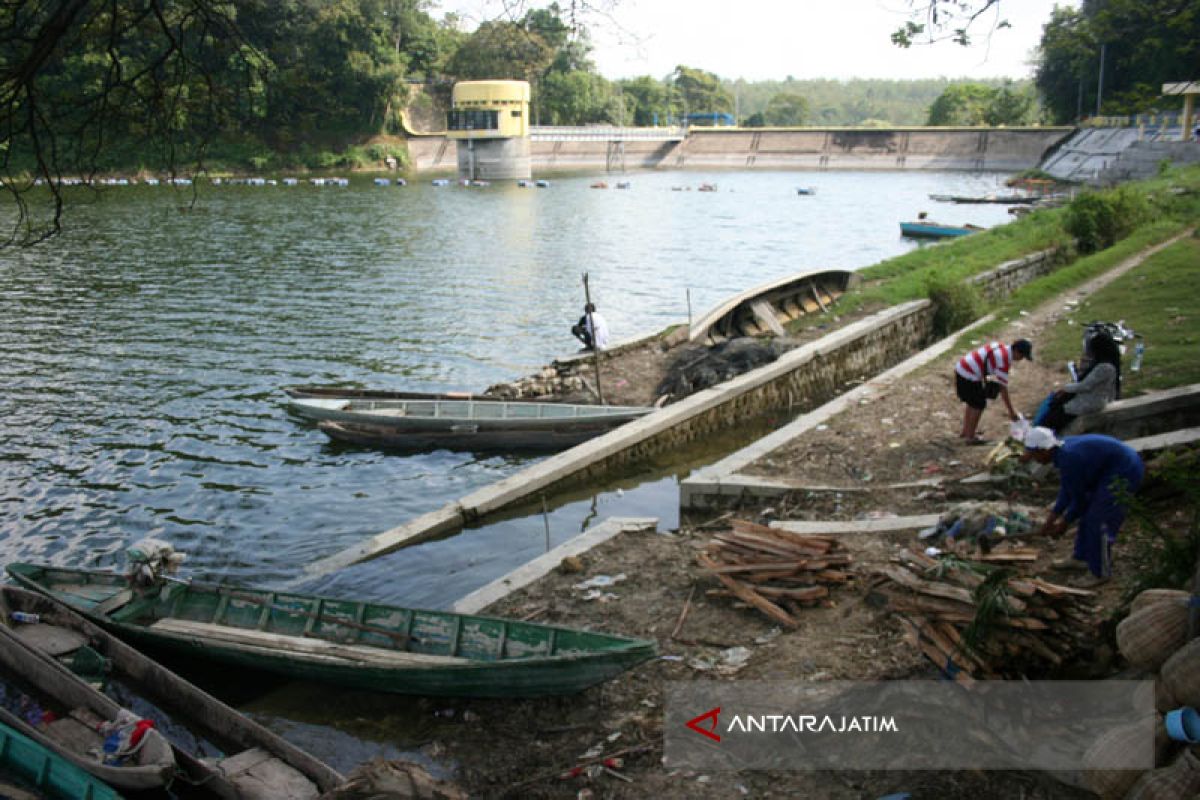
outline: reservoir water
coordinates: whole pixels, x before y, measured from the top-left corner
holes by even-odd
[[[1004,206],[937,204],[928,195],[996,192],[1002,176],[955,173],[656,172],[631,174],[629,190],[588,188],[594,177],[560,177],[547,188],[431,186],[423,179],[403,188],[375,186],[368,176],[340,186],[203,187],[193,207],[190,190],[143,186],[71,191],[65,234],[33,249],[0,252],[0,559],[107,568],[122,565],[124,547],[146,535],[160,537],[189,553],[189,573],[200,579],[269,586],[293,579],[305,565],[513,473],[530,459],[443,452],[406,456],[332,446],[318,430],[286,415],[282,384],[345,382],[425,391],[475,390],[522,376],[577,347],[567,329],[581,312],[583,272],[618,341],[686,320],[689,300],[696,316],[737,291],[811,267],[861,268],[917,246],[899,236],[898,223],[924,210],[938,222],[992,225],[1008,221]],[[544,550],[547,525],[538,513],[415,547],[323,580],[309,590],[429,606],[444,605]],[[675,479],[691,465],[685,461],[648,476],[548,504],[551,542],[561,542],[606,515],[659,516],[671,528],[676,512]],[[717,192],[695,191],[701,183],[716,183]]]

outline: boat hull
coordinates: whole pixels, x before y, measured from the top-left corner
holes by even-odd
[[[984,229],[976,226],[953,226],[934,223],[910,223],[902,222],[900,225],[902,236],[913,238],[923,238],[934,239],[955,238],[978,232]]]
[[[510,429],[496,430],[473,430],[468,426],[461,426],[458,430],[436,431],[403,430],[384,426],[359,424],[348,422],[323,421],[318,424],[319,429],[335,441],[356,446],[416,452],[440,449],[473,452],[503,451],[508,452],[555,452],[573,447],[612,429],[616,425],[581,425],[571,429],[535,430]]]
[[[588,631],[493,618],[296,594],[198,584],[172,585],[134,599],[115,611],[100,613],[101,604],[126,588],[124,577],[112,573],[64,569],[26,564],[10,564],[7,571],[21,584],[66,603],[133,644],[350,688],[423,696],[490,697],[529,697],[575,693],[611,678],[655,655],[653,642]]]

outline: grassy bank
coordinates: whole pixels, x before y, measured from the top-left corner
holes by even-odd
[[[1079,358],[1083,326],[1092,321],[1123,321],[1142,336],[1147,348],[1140,372],[1129,371],[1132,352],[1125,354],[1123,375],[1123,395],[1128,396],[1144,392],[1200,382],[1200,360],[1196,356],[1200,340],[1200,316],[1194,298],[1200,296],[1200,237],[1191,236],[1152,256],[1136,270],[1123,276],[1079,305],[1069,319],[1062,322],[1038,345],[1046,360],[1063,361]]]

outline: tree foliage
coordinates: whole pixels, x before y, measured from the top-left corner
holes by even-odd
[[[1010,23],[1000,16],[1001,0],[909,0],[910,17],[902,27],[892,33],[892,41],[895,45],[906,48],[916,44],[929,44],[949,40],[964,46],[973,44],[972,35],[981,28],[986,29],[986,36],[1002,28],[1011,27]]]
[[[998,87],[994,87],[976,83],[966,83],[949,86],[930,107],[927,124],[937,126],[1003,126],[1024,125],[1033,122],[1036,106],[1034,97],[1028,90],[1015,86],[1009,81]]]
[[[1099,104],[1101,114],[1131,114],[1179,107],[1179,98],[1161,98],[1162,84],[1194,80],[1200,60],[1200,4],[1192,0],[1084,0],[1079,10],[1056,9],[1044,31],[1035,82],[1054,121],[1066,122],[1096,111]],[[1103,53],[1103,77],[1100,70]]]
[[[768,103],[763,113],[764,121],[767,126],[796,126],[804,124],[809,114],[808,102],[802,95],[794,93],[781,93],[772,97]]]

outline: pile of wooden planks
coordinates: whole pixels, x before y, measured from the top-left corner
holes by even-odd
[[[942,561],[903,549],[893,562],[877,571],[878,577],[871,588],[870,597],[882,600],[901,622],[909,640],[950,677],[967,684],[978,678],[1017,677],[1040,673],[1064,663],[1073,654],[1090,645],[1095,629],[1094,608],[1088,601],[1094,592],[1050,583],[1036,578],[1001,574],[989,580],[986,567],[959,560]]]
[[[797,534],[735,519],[731,530],[715,534],[698,558],[702,567],[719,580],[725,589],[708,592],[712,595],[731,595],[757,609],[776,622],[792,629],[800,624],[794,615],[804,608],[818,605],[827,600],[831,587],[842,585],[853,577],[849,570],[850,556],[836,538]]]

